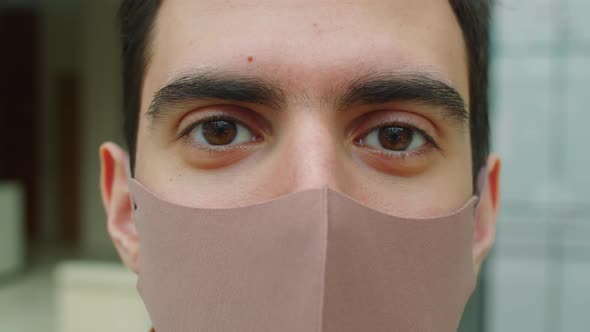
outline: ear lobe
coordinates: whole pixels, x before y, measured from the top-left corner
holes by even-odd
[[[124,150],[114,143],[104,143],[100,148],[101,172],[101,190],[103,203],[107,217],[107,226],[108,232],[119,254],[126,266],[136,273],[138,272],[139,241],[132,215],[132,209],[128,187],[128,154]]]
[[[490,155],[487,162],[485,178],[486,183],[483,187],[481,194],[480,201],[476,213],[476,218],[474,230],[473,247],[473,259],[476,273],[479,273],[480,268],[492,247],[495,239],[495,231],[496,223],[500,202],[499,182],[500,178],[500,171],[501,165],[499,157],[495,155]]]

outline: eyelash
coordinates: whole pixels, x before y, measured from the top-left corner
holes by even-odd
[[[429,150],[422,148],[421,149],[410,151],[389,151],[381,149],[373,149],[373,154],[377,154],[384,158],[389,159],[397,159],[406,160],[415,157],[419,157],[426,154]],[[428,141],[426,142],[430,145],[433,145]]]
[[[225,121],[234,122],[245,127],[252,132],[255,137],[259,136],[255,130],[251,129],[250,125],[235,117],[223,114],[216,114],[201,119],[193,123],[182,130],[177,139],[182,139],[193,147],[203,150],[214,152],[220,152],[239,149],[240,145],[234,146],[204,147],[191,141],[189,136],[192,131],[202,123],[213,121]],[[366,146],[359,142],[374,130],[385,127],[399,126],[413,130],[425,140],[427,144],[438,150],[442,151],[441,147],[437,144],[434,138],[425,131],[410,123],[398,121],[391,121],[371,127],[352,142],[358,146]],[[386,158],[396,158],[404,160],[413,157],[417,157],[426,153],[428,149],[423,148],[413,151],[391,151],[380,149],[373,149],[373,152]]]

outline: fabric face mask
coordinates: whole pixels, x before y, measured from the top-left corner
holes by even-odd
[[[130,187],[141,248],[138,288],[157,332],[203,331],[212,332],[366,332],[418,331],[455,332],[467,301],[475,285],[475,274],[472,259],[472,245],[476,197],[471,198],[460,210],[450,215],[431,219],[405,219],[381,213],[328,188],[310,190],[286,195],[273,200],[249,206],[229,209],[204,209],[179,206],[156,197],[137,181],[130,179]]]

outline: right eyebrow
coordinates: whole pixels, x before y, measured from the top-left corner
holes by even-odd
[[[163,115],[175,105],[185,102],[201,99],[215,99],[228,101],[249,103],[268,106],[274,109],[284,109],[286,105],[286,94],[279,86],[271,81],[258,77],[250,77],[233,73],[206,70],[184,74],[174,79],[156,92],[146,115],[152,120]]]

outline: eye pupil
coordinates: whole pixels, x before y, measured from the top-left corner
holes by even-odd
[[[386,149],[396,151],[406,151],[412,142],[413,133],[411,129],[400,127],[384,127],[379,129],[378,136],[380,144]]]
[[[235,139],[237,135],[238,130],[236,124],[232,122],[221,120],[216,120],[203,123],[203,136],[209,144],[214,145],[227,145],[232,143]]]

